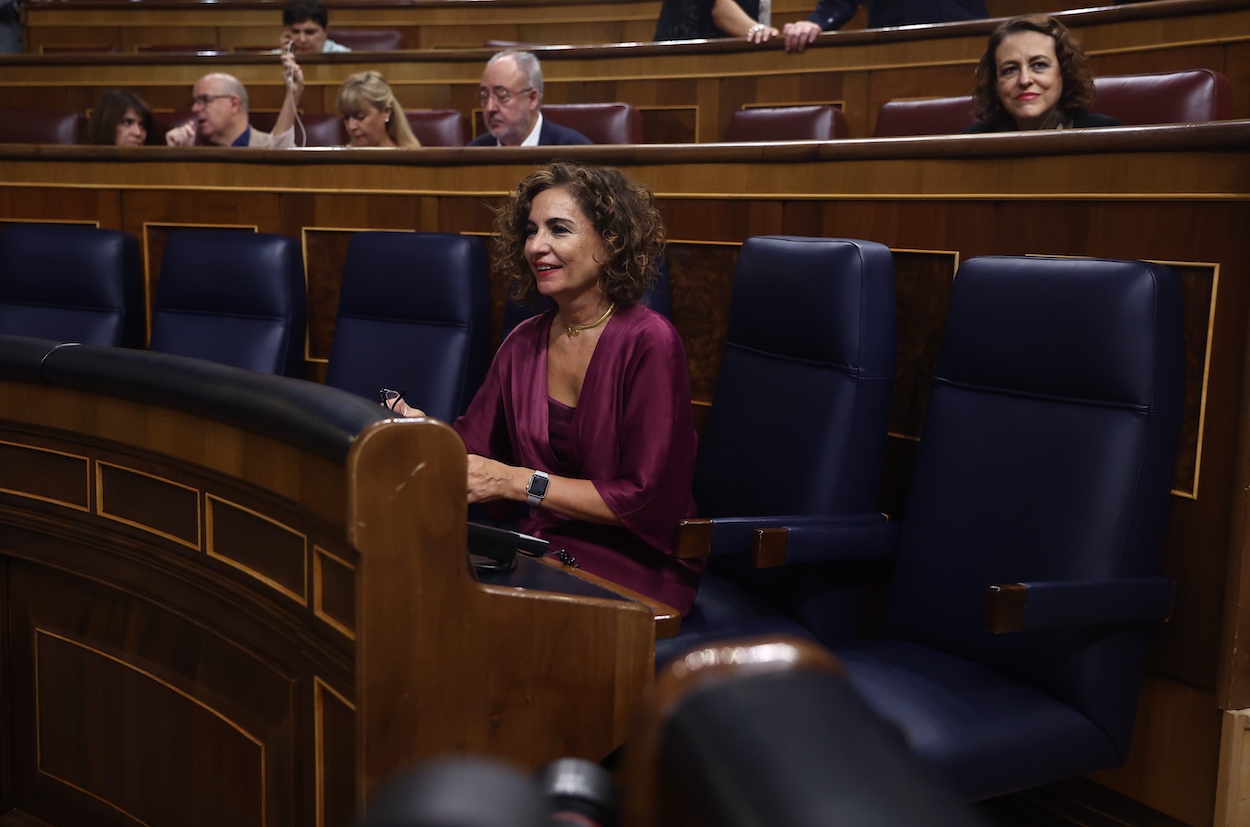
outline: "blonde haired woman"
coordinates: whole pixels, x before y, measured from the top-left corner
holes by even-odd
[[[370,70],[352,75],[340,87],[337,98],[337,107],[349,137],[349,146],[356,147],[414,148],[421,146],[412,131],[402,109],[385,79],[379,72]]]

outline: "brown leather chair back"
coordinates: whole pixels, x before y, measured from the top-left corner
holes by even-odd
[[[1138,125],[1205,122],[1232,118],[1231,83],[1225,75],[1205,68],[1165,73],[1100,77],[1095,79],[1096,98],[1091,110],[1117,118],[1124,125]]]
[[[578,131],[596,144],[639,144],[643,143],[641,114],[630,104],[616,102],[610,103],[543,105],[541,110],[544,117],[559,125]]]
[[[60,110],[28,109],[0,108],[0,143],[13,144],[18,143],[71,145],[85,142],[87,120],[84,112]]]
[[[407,48],[403,35],[398,30],[355,30],[331,28],[327,30],[327,37],[332,40],[355,51],[379,51],[402,50]]]
[[[973,102],[970,95],[919,100],[892,100],[883,105],[878,115],[873,137],[917,136],[961,133],[976,120],[973,111]]]
[[[806,106],[764,107],[742,109],[732,114],[725,138],[727,142],[808,141],[841,139],[849,137],[846,121],[840,110],[832,105],[812,105]]]
[[[427,110],[405,111],[405,115],[414,134],[424,147],[463,147],[467,142],[467,118],[457,110],[444,109],[440,110]]]

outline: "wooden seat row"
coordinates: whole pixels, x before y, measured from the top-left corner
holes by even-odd
[[[779,45],[752,48],[732,41],[671,45],[642,44],[542,50],[546,102],[559,104],[619,101],[631,104],[642,112],[644,141],[651,143],[714,142],[725,136],[732,113],[746,107],[826,103],[840,107],[852,136],[873,135],[876,114],[887,101],[969,94],[974,66],[994,21],[976,21],[939,27],[941,32],[908,30],[853,32],[822,38],[801,55],[786,55]],[[1096,75],[1140,74],[1190,69],[1210,69],[1230,77],[1233,117],[1250,117],[1250,0],[1162,0],[1063,15],[1086,46]],[[157,110],[185,110],[194,81],[207,71],[230,71],[248,86],[254,109],[277,111],[286,92],[273,55],[238,55],[195,58],[158,54],[23,56],[0,58],[0,107],[86,109],[107,89],[132,88]],[[350,73],[372,68],[383,71],[406,109],[456,109],[473,123],[479,115],[476,94],[482,67],[492,52],[481,49],[313,56],[303,62],[308,85],[302,105],[308,113],[333,112],[337,88]]]

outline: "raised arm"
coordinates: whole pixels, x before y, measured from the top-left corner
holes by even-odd
[[[304,89],[305,82],[301,67],[298,64],[293,53],[287,52],[282,55],[282,69],[286,83],[287,91],[282,107],[274,125],[273,134],[275,138],[275,143],[282,143],[281,136],[288,132],[292,132],[292,139],[288,145],[293,145],[293,135],[298,105]]]

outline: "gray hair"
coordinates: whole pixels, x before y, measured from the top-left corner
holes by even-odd
[[[505,58],[512,58],[516,63],[519,69],[526,75],[528,85],[539,92],[540,100],[543,92],[543,78],[540,64],[538,59],[532,52],[513,50],[506,50],[497,53],[490,58],[487,64],[489,66]]]

